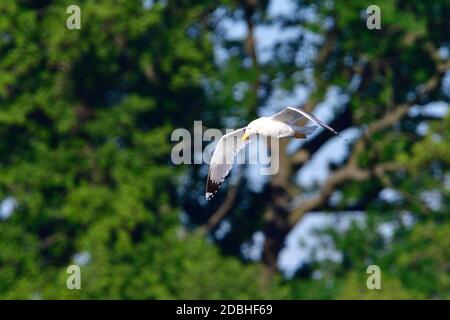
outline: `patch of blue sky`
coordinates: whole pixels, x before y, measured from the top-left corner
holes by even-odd
[[[0,220],[5,220],[9,218],[14,212],[18,204],[17,200],[13,197],[12,196],[8,196],[0,202]]]
[[[311,261],[312,257],[320,261],[327,260],[338,262],[342,260],[342,253],[337,250],[331,240],[317,234],[317,231],[326,228],[332,227],[341,232],[347,231],[352,222],[359,223],[364,223],[364,212],[357,212],[347,213],[343,212],[334,214],[325,213],[321,212],[307,213],[303,218],[293,229],[286,238],[285,247],[280,253],[278,263],[278,267],[282,270],[286,277],[292,277],[297,269],[303,264]]]
[[[416,105],[411,108],[408,112],[408,115],[412,117],[423,116],[428,116],[433,117],[442,118],[446,116],[449,110],[449,104],[443,101],[436,101],[423,106]]]
[[[334,137],[325,143],[323,147],[314,154],[311,159],[306,162],[301,169],[297,172],[295,180],[303,187],[308,188],[312,188],[323,183],[330,174],[329,164],[342,161],[348,155],[348,143],[340,137]],[[360,136],[361,132],[359,128],[350,128],[342,132],[342,136],[351,141]]]
[[[252,235],[252,239],[250,241],[246,242],[241,245],[241,251],[243,255],[243,256],[252,261],[261,261],[264,242],[265,240],[264,232],[258,231]]]
[[[384,188],[386,189],[381,190],[378,196],[380,200],[390,203],[396,203],[400,201],[404,198],[399,191],[396,190],[391,188]]]
[[[83,266],[88,264],[91,260],[91,255],[90,253],[86,251],[75,253],[72,259],[74,263],[75,264],[79,266]]]

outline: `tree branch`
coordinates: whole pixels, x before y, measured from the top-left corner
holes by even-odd
[[[371,170],[358,168],[355,164],[348,162],[345,166],[337,170],[328,178],[317,196],[304,202],[290,213],[289,222],[291,229],[305,213],[324,206],[334,191],[340,186],[349,181],[366,181],[377,175],[377,173],[382,172],[393,171],[402,167],[395,163],[386,163],[376,166]]]
[[[229,187],[227,193],[226,197],[224,201],[218,209],[211,215],[206,224],[202,225],[199,229],[199,232],[204,233],[208,233],[216,227],[218,223],[222,220],[233,206],[236,200],[238,184]]]
[[[244,9],[245,15],[245,19],[247,27],[248,32],[247,37],[245,44],[245,49],[250,57],[252,62],[252,66],[255,71],[255,79],[252,85],[252,91],[254,99],[253,103],[250,107],[250,115],[255,116],[257,113],[257,109],[259,105],[258,96],[258,92],[260,85],[260,80],[261,72],[260,67],[257,56],[256,43],[254,32],[254,24],[253,17],[258,5],[258,0],[242,0],[241,3]]]
[[[289,223],[292,228],[306,212],[311,211],[322,206],[326,203],[333,192],[341,185],[349,181],[366,181],[374,176],[379,176],[382,172],[398,169],[399,164],[393,163],[382,164],[375,166],[372,170],[368,169],[362,169],[357,166],[357,157],[364,149],[367,142],[373,134],[388,128],[402,119],[406,115],[408,111],[420,98],[419,94],[422,95],[427,94],[439,87],[442,76],[446,69],[438,65],[436,74],[432,77],[421,87],[418,95],[412,102],[399,105],[392,111],[388,113],[382,118],[370,124],[363,135],[356,144],[352,153],[349,158],[347,164],[343,167],[337,170],[329,177],[316,197],[304,202],[290,213],[289,219]]]

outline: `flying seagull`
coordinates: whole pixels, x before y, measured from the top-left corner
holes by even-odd
[[[289,107],[270,117],[261,117],[251,122],[245,127],[224,135],[219,141],[213,153],[210,164],[206,186],[206,199],[209,200],[213,197],[228,174],[231,170],[234,157],[244,148],[250,138],[257,134],[268,137],[281,138],[293,137],[301,139],[306,137],[314,132],[317,126],[296,126],[295,123],[301,119],[305,118],[330,131],[335,135],[339,135],[339,133],[313,115],[301,109]]]

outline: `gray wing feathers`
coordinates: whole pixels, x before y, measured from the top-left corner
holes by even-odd
[[[293,107],[288,107],[271,117],[275,120],[286,122],[291,124],[301,119],[302,118],[306,118],[312,121],[326,129],[337,135],[339,133],[325,123],[320,120],[313,115],[301,109],[291,108]]]
[[[240,129],[225,135],[220,139],[216,147],[212,156],[208,176],[206,190],[206,198],[209,199],[215,194],[223,181],[230,171],[235,161],[235,157],[243,147],[247,144],[241,140],[245,130],[245,128]]]
[[[271,117],[272,119],[289,124],[293,124],[297,121],[304,117],[298,112],[295,109],[288,107],[276,114]]]

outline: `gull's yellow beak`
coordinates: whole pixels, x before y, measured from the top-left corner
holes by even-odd
[[[244,136],[243,134],[241,141],[245,141],[249,139],[249,135],[246,133],[248,132],[244,132]]]

